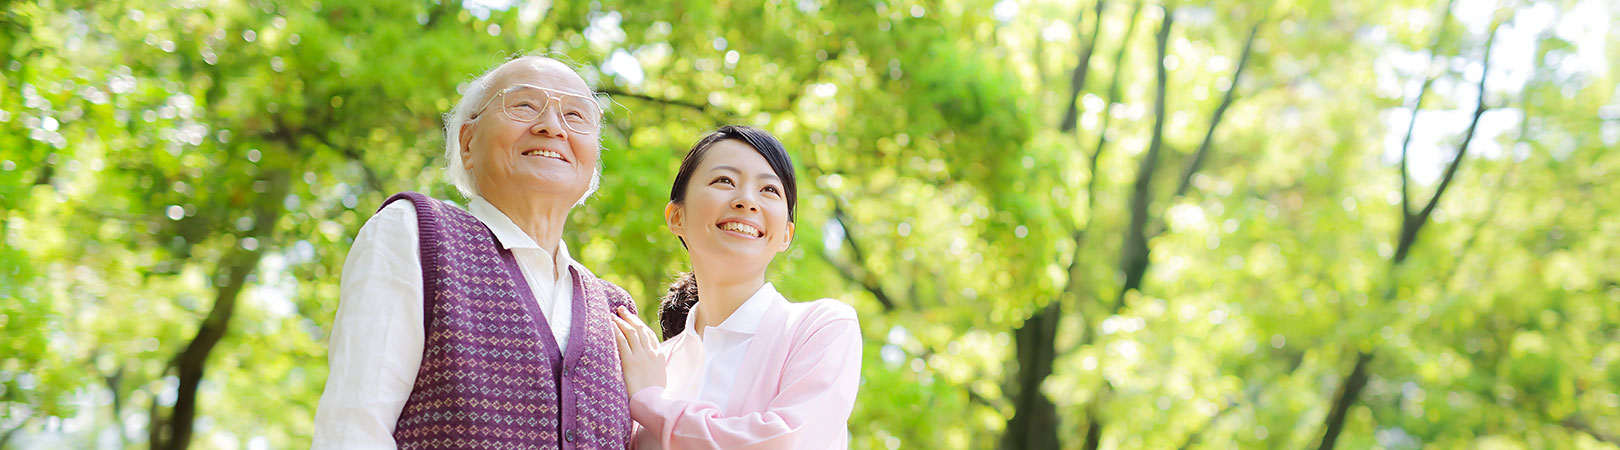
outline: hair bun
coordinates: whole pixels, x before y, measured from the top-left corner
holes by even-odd
[[[662,337],[666,340],[679,334],[684,330],[687,317],[693,307],[698,300],[697,282],[693,272],[682,272],[669,287],[666,294],[661,300],[659,311],[659,319],[662,330]]]

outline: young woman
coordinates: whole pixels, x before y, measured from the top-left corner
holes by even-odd
[[[862,340],[853,308],[830,298],[806,303],[789,303],[764,277],[773,256],[787,249],[793,239],[796,187],[791,161],[779,141],[761,129],[728,125],[702,138],[686,155],[677,174],[665,213],[667,225],[689,252],[693,270],[673,284],[660,309],[663,342],[634,314],[621,308],[617,319],[619,354],[629,393],[631,417],[639,426],[635,440],[637,448],[847,448],[847,425],[859,383]]]

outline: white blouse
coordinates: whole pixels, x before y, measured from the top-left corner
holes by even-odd
[[[680,335],[665,341],[664,347],[670,351],[670,359],[666,369],[668,387],[665,391],[670,399],[706,401],[720,406],[729,404],[732,387],[762,318],[769,308],[772,300],[780,296],[771,283],[765,283],[718,326],[706,326],[700,337],[695,330],[695,322],[699,310],[695,303],[687,316],[685,327],[681,334],[702,345],[677,345]]]
[[[804,303],[790,303],[766,283],[718,326],[706,327],[700,337],[694,330],[695,314],[689,314],[684,331],[660,344],[667,352],[666,387],[650,386],[631,394],[631,415],[638,425],[634,448],[709,449],[751,448],[760,449],[814,449],[849,448],[848,423],[858,391],[863,343],[854,309],[832,298]]]
[[[396,448],[392,433],[413,387],[424,349],[423,306],[423,275],[419,252],[418,216],[412,201],[400,200],[389,204],[368,220],[354,240],[342,270],[339,307],[334,320],[329,345],[329,375],[316,412],[313,448]],[[466,210],[488,227],[502,246],[511,251],[560,348],[567,349],[571,323],[573,290],[567,267],[583,268],[570,258],[566,245],[559,241],[555,260],[500,210],[481,197],[474,196]]]

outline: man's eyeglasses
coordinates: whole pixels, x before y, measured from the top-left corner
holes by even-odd
[[[600,107],[593,98],[548,88],[525,84],[517,84],[501,91],[478,109],[481,112],[499,99],[505,116],[511,120],[521,123],[533,123],[548,111],[555,111],[559,116],[564,126],[571,132],[583,134],[595,134],[599,129],[599,123],[602,113]]]

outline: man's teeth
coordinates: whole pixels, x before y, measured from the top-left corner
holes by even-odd
[[[561,155],[555,152],[541,149],[537,149],[524,152],[523,155],[530,156],[539,156],[553,158],[558,159],[562,159]]]
[[[721,228],[725,230],[734,231],[757,237],[761,235],[757,229],[749,225],[738,222],[728,222],[721,225]]]

